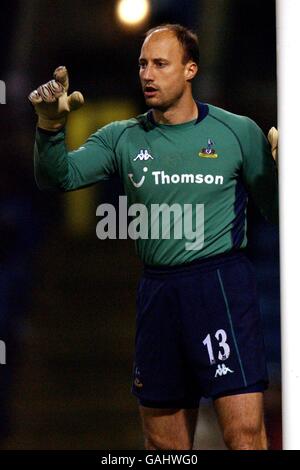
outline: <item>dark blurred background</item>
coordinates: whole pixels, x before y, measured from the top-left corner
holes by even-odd
[[[136,26],[122,24],[116,14],[118,0],[16,1],[1,1],[0,12],[0,79],[6,82],[6,104],[0,105],[1,172],[0,195],[0,338],[6,345],[6,364],[0,364],[0,448],[5,449],[140,449],[143,445],[136,403],[130,393],[135,321],[135,291],[142,265],[135,256],[133,242],[121,240],[100,241],[96,237],[96,207],[102,202],[115,202],[122,189],[118,179],[67,195],[45,194],[37,189],[33,178],[32,155],[36,118],[27,97],[30,91],[50,79],[53,71],[59,64],[69,68],[72,90],[82,90],[87,104],[69,118],[68,141],[70,148],[78,147],[90,133],[108,122],[133,116],[146,110],[139,87],[137,62],[144,31],[162,22],[179,22],[195,30],[200,35],[201,69],[194,86],[195,97],[238,114],[247,115],[256,121],[265,132],[276,123],[276,42],[275,0],[150,0],[150,15]],[[249,211],[249,255],[254,261],[258,277],[271,384],[266,396],[266,417],[271,449],[281,449],[279,283],[278,230],[264,222],[252,205]],[[195,448],[212,449],[223,448],[210,403],[204,401],[199,417]]]

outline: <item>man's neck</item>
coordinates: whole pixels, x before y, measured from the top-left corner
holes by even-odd
[[[167,124],[171,125],[180,124],[197,119],[198,115],[198,108],[192,96],[188,97],[190,98],[184,100],[180,100],[175,104],[166,110],[162,111],[157,109],[153,109],[153,117],[155,121],[160,124]]]

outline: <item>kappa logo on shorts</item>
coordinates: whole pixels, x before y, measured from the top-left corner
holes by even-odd
[[[234,373],[234,371],[229,368],[225,366],[225,364],[220,365],[220,363],[217,367],[214,378],[215,377],[227,375],[228,371],[230,373]]]

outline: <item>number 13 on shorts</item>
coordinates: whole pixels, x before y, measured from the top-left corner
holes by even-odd
[[[223,361],[227,360],[230,355],[230,347],[227,341],[227,335],[225,329],[220,329],[215,332],[212,343],[212,337],[209,333],[202,342],[207,349],[208,357],[209,355],[209,360],[211,365],[216,364],[216,361],[213,348],[213,343],[218,343],[218,360]]]

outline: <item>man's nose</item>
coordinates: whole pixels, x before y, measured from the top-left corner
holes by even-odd
[[[146,81],[153,81],[153,70],[151,66],[149,65],[148,65],[144,67],[142,71],[142,78]]]

